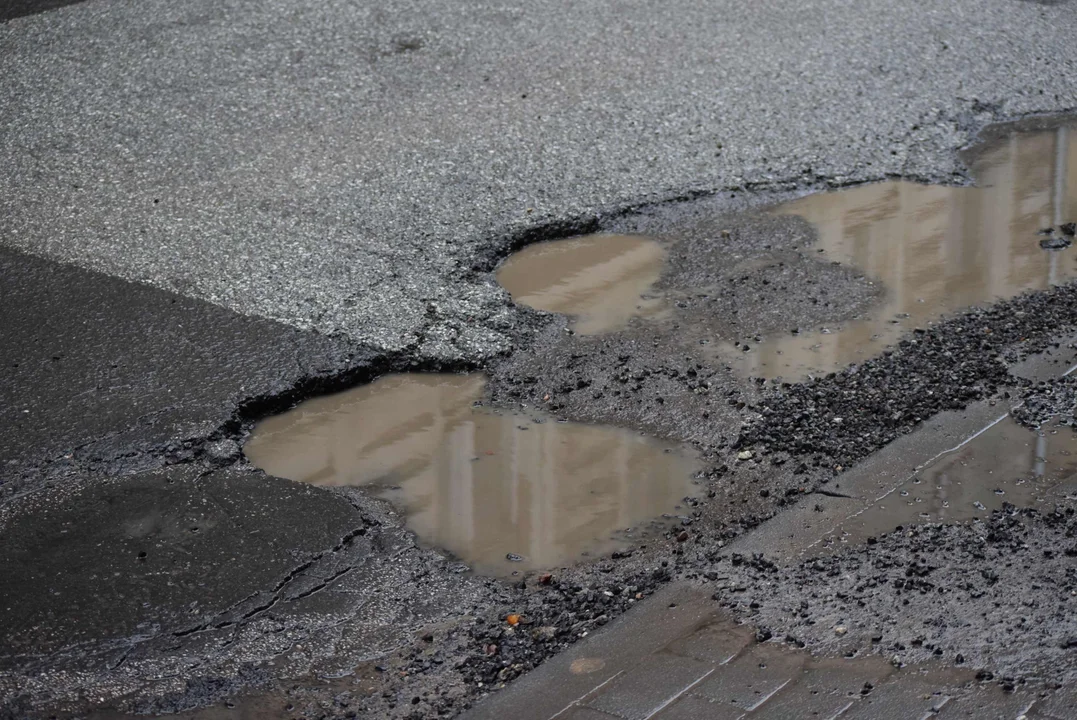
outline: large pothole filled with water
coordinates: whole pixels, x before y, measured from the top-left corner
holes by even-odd
[[[404,512],[408,526],[425,542],[446,549],[478,571],[502,576],[525,570],[557,567],[625,547],[672,523],[684,512],[685,499],[699,491],[692,480],[698,469],[698,460],[682,447],[619,428],[560,422],[537,411],[505,411],[480,406],[485,380],[480,374],[404,374],[387,376],[347,392],[307,400],[291,410],[258,423],[243,451],[253,464],[272,475],[321,486],[369,486]]]
[[[753,246],[738,243],[717,220],[707,244],[679,244],[676,231],[651,238],[602,234],[532,245],[506,259],[497,278],[518,303],[574,317],[576,330],[584,334],[619,331],[634,316],[698,340],[709,360],[732,366],[743,376],[794,379],[831,372],[876,355],[916,328],[924,328],[950,313],[1066,282],[1077,276],[1077,249],[1071,248],[1077,216],[1077,143],[1070,142],[1071,127],[1048,131],[1017,133],[984,147],[970,166],[976,187],[939,186],[893,180],[808,196],[770,208],[769,215],[802,217],[814,228],[816,239],[796,244],[764,233],[789,233],[780,226],[769,227]],[[875,298],[848,293],[843,302],[829,282],[854,286],[842,277],[823,273],[844,268],[877,290]],[[795,288],[800,302],[818,306],[798,321],[772,312]],[[696,286],[686,286],[684,269],[671,268],[666,258],[685,255],[700,270],[691,277]],[[760,284],[756,297],[739,286],[751,277]],[[812,292],[787,286],[789,282],[812,283]],[[764,269],[768,276],[753,278]]]
[[[818,232],[818,252],[831,261],[855,267],[885,286],[884,301],[862,316],[830,327],[805,328],[767,336],[749,353],[729,353],[739,367],[751,375],[790,378],[833,371],[876,354],[916,327],[923,327],[950,312],[1058,284],[1077,277],[1077,255],[1069,246],[1073,232],[1067,225],[1077,214],[1077,144],[1069,141],[1070,127],[1048,131],[1013,135],[984,149],[971,167],[977,187],[921,185],[903,181],[886,182],[808,196],[774,209],[776,213],[797,215],[808,220]],[[1053,252],[1040,245],[1058,244]]]

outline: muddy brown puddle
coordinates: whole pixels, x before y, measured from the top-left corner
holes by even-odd
[[[1069,127],[1055,130],[1013,135],[987,148],[970,168],[978,187],[927,186],[906,182],[886,182],[808,196],[776,208],[773,212],[800,215],[815,226],[822,257],[855,267],[885,287],[885,300],[867,315],[829,327],[805,328],[797,335],[787,329],[765,337],[747,353],[728,349],[727,356],[745,373],[756,376],[794,378],[833,371],[876,354],[916,327],[923,327],[947,313],[1057,284],[1077,277],[1077,249],[1042,250],[1040,230],[1077,220],[1077,137]]]
[[[1052,498],[1061,498],[1077,490],[1077,432],[1068,427],[1045,426],[1037,431],[1028,430],[1007,416],[960,447],[941,456],[914,475],[895,491],[882,498],[858,515],[845,522],[840,530],[824,542],[824,547],[861,542],[872,536],[893,531],[896,527],[918,524],[968,521],[986,517],[1007,502],[1019,507],[1041,507],[1046,511],[1053,507]]]
[[[673,523],[684,498],[695,494],[696,459],[681,447],[618,428],[559,422],[535,412],[500,412],[474,405],[481,399],[485,381],[481,375],[390,375],[355,390],[305,401],[292,410],[259,423],[243,450],[252,463],[270,474],[322,486],[371,486],[403,512],[409,527],[425,542],[450,551],[479,572],[505,576],[517,571],[568,565],[588,554],[605,554],[647,534],[646,525],[666,514]]]
[[[820,259],[852,266],[883,287],[885,299],[866,314],[828,326],[777,329],[749,343],[749,352],[738,350],[740,339],[716,337],[713,348],[744,375],[793,379],[830,372],[877,354],[916,327],[925,327],[948,313],[1071,280],[1077,275],[1077,249],[1044,250],[1039,232],[1077,219],[1077,144],[1069,127],[1049,131],[1014,134],[987,147],[971,165],[976,187],[927,186],[900,180],[811,195],[776,207],[771,212],[803,216],[817,230]],[[599,234],[531,245],[507,258],[496,275],[517,303],[573,316],[575,331],[586,334],[619,330],[633,317],[660,317],[670,305],[652,286],[662,274],[666,253],[656,241],[643,237]]]
[[[573,329],[582,334],[592,334],[620,329],[633,317],[654,317],[665,308],[662,300],[648,291],[662,273],[666,251],[654,240],[639,236],[596,234],[532,245],[510,256],[497,271],[497,279],[518,304],[573,316]]]

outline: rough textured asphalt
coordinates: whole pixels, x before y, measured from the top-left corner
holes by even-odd
[[[777,0],[747,6],[737,2],[452,4],[423,0],[384,3],[188,2],[95,0],[0,24],[0,242],[301,327],[343,333],[387,351],[417,344],[425,357],[485,357],[509,345],[504,296],[486,275],[474,273],[515,241],[646,203],[740,187],[802,187],[892,176],[960,181],[964,169],[953,152],[986,122],[1077,107],[1077,16],[1071,5],[1004,0],[934,0],[918,3]]]
[[[300,488],[251,470],[235,452],[252,420],[302,397],[391,370],[428,368],[407,352],[392,356],[122,280],[6,251],[4,286],[17,292],[4,305],[10,345],[4,388],[19,435],[10,445],[0,529],[10,553],[0,605],[20,609],[1,627],[8,652],[0,660],[0,687],[15,717],[88,711],[87,695],[128,711],[171,712],[260,691],[284,715],[402,717],[449,716],[610,620],[672,577],[697,576],[719,559],[723,545],[793,501],[828,502],[822,487],[849,456],[842,432],[827,432],[818,445],[766,450],[748,462],[737,462],[735,445],[748,419],[797,415],[760,413],[762,403],[809,395],[826,417],[834,408],[859,422],[850,424],[860,458],[934,413],[953,406],[954,376],[968,389],[957,403],[989,395],[995,385],[1018,385],[1004,361],[1051,347],[1051,337],[1077,328],[1073,285],[1025,296],[950,319],[877,361],[888,373],[864,372],[858,395],[870,399],[889,386],[898,422],[876,422],[869,413],[850,413],[842,373],[805,385],[771,387],[737,376],[692,333],[714,321],[733,334],[781,330],[787,313],[812,308],[805,322],[840,321],[870,303],[878,292],[858,273],[817,260],[808,226],[799,219],[720,210],[749,201],[713,198],[621,217],[610,228],[652,232],[670,247],[671,262],[662,287],[675,301],[667,319],[595,338],[566,334],[560,324],[520,310],[514,328],[529,349],[487,364],[494,403],[529,401],[559,416],[637,427],[700,447],[709,467],[697,496],[686,500],[680,528],[654,536],[633,552],[510,585],[464,574],[452,559],[417,545],[390,508],[358,491]],[[708,276],[725,278],[724,292],[705,313],[685,293]],[[93,414],[73,413],[66,389],[76,390]],[[510,633],[503,618],[522,611],[528,624]],[[40,422],[18,424],[25,408],[38,414]],[[61,616],[67,624],[63,639],[49,630]],[[147,394],[161,419],[135,401]],[[252,572],[219,572],[222,560]],[[967,328],[992,328],[986,342]],[[333,685],[320,678],[355,672]]]
[[[830,321],[851,316],[874,296],[864,277],[801,254],[809,229],[796,219],[717,215],[815,188],[898,174],[920,179],[965,180],[958,148],[989,120],[1076,107],[1073,7],[1006,0],[891,7],[883,2],[645,7],[351,5],[121,3],[94,0],[0,25],[0,245],[0,356],[7,371],[0,378],[0,528],[7,554],[0,608],[21,608],[0,624],[2,712],[18,717],[113,706],[129,711],[169,712],[199,706],[239,692],[266,691],[277,712],[309,716],[425,717],[454,712],[615,616],[675,574],[698,573],[726,541],[831,479],[835,465],[870,450],[916,422],[858,427],[869,438],[851,456],[842,443],[790,449],[797,462],[732,462],[741,426],[776,390],[738,379],[682,331],[693,323],[721,322],[724,333],[775,329],[821,285],[834,295],[806,317]],[[462,573],[454,559],[418,546],[391,509],[359,492],[306,489],[253,472],[236,450],[253,420],[302,398],[395,370],[472,368],[487,365],[494,400],[539,400],[533,376],[556,392],[551,413],[630,425],[701,446],[711,464],[699,497],[685,503],[685,528],[634,552],[513,587]],[[587,341],[512,306],[487,273],[508,250],[525,242],[596,227],[664,234],[674,253],[664,290],[690,289],[704,270],[730,281],[731,294],[707,307],[683,297],[672,324]],[[1037,350],[1074,325],[1072,288],[1020,299],[986,318],[1001,334],[992,351]],[[910,389],[949,388],[947,373],[925,373],[925,353],[957,341],[943,329],[897,360]],[[962,378],[970,400],[1012,380],[998,360],[986,356]],[[705,253],[717,242],[746,256],[742,275]],[[933,414],[947,405],[901,392],[902,410]],[[523,609],[532,625],[510,634],[503,614]],[[788,284],[765,305],[757,297],[773,276]],[[832,385],[817,388],[840,409],[845,390]],[[581,374],[623,393],[578,387]],[[515,345],[535,352],[491,360]],[[66,639],[46,632],[63,615]],[[712,194],[710,199],[664,205],[660,201]],[[355,670],[334,686],[323,678]]]
[[[289,406],[296,398],[349,385],[388,371],[420,368],[411,357],[393,356],[124,280],[7,250],[0,250],[0,367],[0,422],[0,536],[3,540],[0,639],[0,717],[26,717],[44,709],[82,709],[88,692],[109,704],[126,695],[129,710],[176,712],[270,681],[264,662],[292,650],[276,673],[336,672],[398,647],[415,626],[440,621],[469,603],[498,601],[501,591],[495,582],[458,574],[455,561],[419,546],[387,504],[353,491],[329,492],[266,476],[244,464],[238,442],[254,417]],[[312,643],[307,653],[293,648],[304,640]]]

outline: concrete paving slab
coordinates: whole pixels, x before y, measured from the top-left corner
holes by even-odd
[[[737,720],[745,716],[744,710],[689,692],[655,716],[656,720]]]
[[[861,692],[868,682],[873,686],[883,683],[893,671],[893,667],[879,657],[857,660],[826,659],[812,662],[793,683],[783,688],[749,715],[754,720],[782,720],[795,717],[827,719],[841,715],[861,701]]]
[[[647,720],[671,704],[715,671],[715,665],[667,653],[655,653],[634,668],[617,677],[595,697],[586,702],[586,706],[630,720]]]
[[[842,527],[846,522],[854,526],[858,515],[891,493],[912,476],[917,468],[964,442],[985,427],[1006,414],[1008,406],[999,402],[981,401],[970,405],[962,411],[947,411],[930,418],[915,432],[901,437],[838,477],[826,487],[826,492],[841,493],[852,497],[830,497],[822,494],[815,500],[803,501],[730,544],[729,550],[743,554],[760,553],[781,562],[790,562],[796,558],[823,551],[827,544],[843,542]],[[862,533],[852,536],[862,540]]]
[[[807,654],[794,652],[776,644],[758,644],[735,659],[693,690],[696,694],[728,705],[750,711],[760,706],[785,686],[796,683],[807,660]]]
[[[948,683],[944,680],[932,681],[931,677],[920,673],[903,671],[895,674],[889,681],[877,686],[864,696],[842,716],[843,720],[905,720],[909,718],[919,719],[930,715],[950,701],[946,691]]]
[[[721,665],[730,662],[742,651],[755,641],[754,630],[748,626],[739,624],[725,618],[720,618],[683,637],[676,639],[663,649],[667,652]]]
[[[578,706],[573,706],[561,714],[556,716],[560,720],[622,720],[617,716],[608,714],[588,707]]]
[[[610,623],[580,643],[543,664],[539,669],[520,678],[507,690],[488,696],[465,715],[469,718],[501,718],[510,714],[522,720],[546,720],[571,707],[586,703],[622,674],[628,672],[655,652],[677,640],[713,623],[719,614],[709,595],[697,587],[685,584],[673,584],[665,587],[653,595],[648,602]]]
[[[974,689],[948,702],[937,714],[938,720],[953,720],[961,718],[975,718],[979,720],[1017,720],[1035,705],[1036,697],[1026,692],[1005,693],[999,688],[993,685]]]
[[[1033,716],[1063,720],[1077,716],[1077,688],[1065,687],[1056,690],[1046,698],[1039,699],[1033,706],[1029,716]]]

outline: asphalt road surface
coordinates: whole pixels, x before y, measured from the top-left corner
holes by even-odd
[[[245,464],[240,447],[255,420],[311,396],[402,370],[488,370],[494,398],[509,404],[587,376],[640,373],[640,402],[563,393],[558,408],[573,420],[613,422],[698,444],[715,483],[735,460],[734,438],[762,390],[716,364],[703,372],[724,402],[711,410],[672,325],[659,338],[636,327],[602,342],[573,339],[548,317],[515,307],[490,272],[507,253],[525,243],[599,229],[650,232],[702,256],[719,244],[767,263],[797,252],[796,277],[833,288],[834,305],[805,311],[806,285],[779,300],[811,320],[840,321],[860,311],[869,296],[864,275],[809,257],[810,228],[801,221],[727,214],[812,190],[898,176],[921,181],[966,183],[962,150],[989,124],[1077,110],[1077,5],[1019,0],[529,3],[96,1],[0,3],[0,565],[0,718],[194,710],[233,697],[239,708],[266,701],[281,716],[451,716],[623,611],[680,571],[677,539],[620,561],[573,569],[536,589],[464,573],[454,559],[417,542],[388,504],[355,489],[322,490],[266,476]],[[930,416],[1020,385],[1000,359],[1042,351],[1077,325],[1072,289],[1061,289],[951,322],[926,337],[957,360],[941,361],[920,345],[878,365],[858,388],[875,393],[892,374],[901,423],[847,422],[857,432],[776,468],[736,467],[735,507],[700,509],[699,543],[719,543],[751,529],[802,494],[815,499],[839,462],[857,461]],[[503,613],[525,605],[557,632],[516,645],[504,640]],[[789,389],[790,418],[804,397],[847,398],[842,379]],[[768,309],[749,287],[742,301],[744,333],[762,327]],[[720,253],[678,266],[683,276],[721,270]],[[992,329],[990,341],[967,341],[972,327]],[[960,386],[959,402],[927,401]],[[632,357],[626,369],[608,365],[620,353]]]
[[[5,245],[192,296],[250,315],[351,337],[385,351],[405,349],[435,358],[475,357],[508,347],[503,296],[482,272],[512,240],[553,224],[583,221],[638,205],[734,188],[837,184],[894,176],[954,180],[963,171],[954,154],[983,123],[1076,108],[1077,16],[1070,4],[1045,5],[1017,0],[941,0],[919,3],[777,0],[761,3],[354,3],[87,2],[8,22],[0,28],[0,128],[0,235]]]

